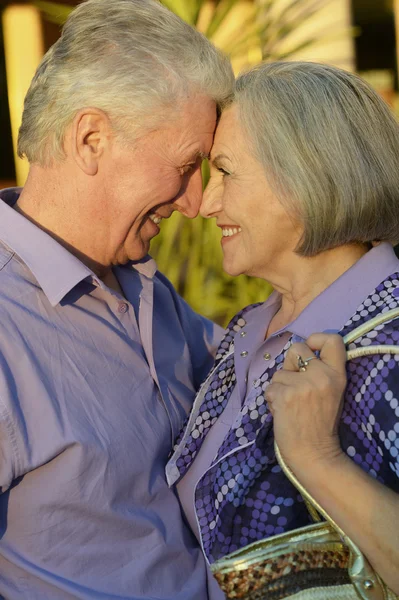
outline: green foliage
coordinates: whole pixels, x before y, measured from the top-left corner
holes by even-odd
[[[184,20],[189,23],[193,25],[197,22],[198,16],[201,6],[204,3],[200,0],[193,0],[189,1],[185,0],[163,0],[162,3],[173,12],[179,16]]]
[[[34,3],[44,16],[46,20],[61,26],[65,23],[66,20],[73,8],[72,6],[41,0],[35,0]]]
[[[167,7],[199,30],[231,57],[234,66],[248,66],[254,63],[254,56],[259,60],[275,60],[288,58],[310,46],[347,33],[348,31],[329,23],[330,31],[321,37],[310,36],[296,41],[294,35],[299,27],[310,21],[321,9],[334,1],[332,0],[159,0]],[[294,40],[289,44],[291,36]],[[223,34],[228,30],[227,36]]]

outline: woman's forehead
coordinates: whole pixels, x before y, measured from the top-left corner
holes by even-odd
[[[236,105],[232,105],[222,113],[216,130],[213,144],[210,156],[213,163],[217,157],[221,157],[225,159],[238,160],[241,162],[249,160],[253,153],[250,149],[251,144],[245,131],[241,125],[238,113],[238,109]]]
[[[243,134],[237,118],[237,110],[235,104],[223,112],[219,120],[215,133],[213,146],[211,154],[216,152],[218,154],[222,152],[226,153],[226,149],[229,147],[235,148],[237,144],[241,142]]]

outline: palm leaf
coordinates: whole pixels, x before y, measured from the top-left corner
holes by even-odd
[[[239,4],[241,0],[222,0],[216,7],[215,11],[214,16],[205,33],[206,36],[211,39],[219,28],[222,26],[229,14],[235,6]]]
[[[194,1],[180,0],[162,0],[162,4],[163,4],[170,10],[187,22],[194,25],[198,10],[198,2]]]
[[[208,28],[214,17],[216,10],[216,2],[213,0],[204,0],[206,1],[200,2],[200,6],[198,11],[197,18],[195,24],[196,28],[205,35]]]
[[[358,28],[352,27],[346,30],[338,29],[334,32],[327,31],[325,35],[322,40],[318,37],[314,36],[306,39],[294,46],[284,52],[277,51],[269,56],[270,60],[285,60],[289,59],[294,56],[298,53],[301,52],[309,47],[315,47],[328,41],[339,39],[349,33],[353,36],[358,35]]]
[[[276,46],[281,44],[287,37],[298,29],[302,25],[307,22],[323,8],[329,4],[333,0],[315,0],[313,3],[308,0],[294,0],[280,12],[270,16],[263,24],[262,41],[262,51],[265,58],[269,58],[276,53]],[[314,37],[307,37],[309,43],[313,43],[315,39]]]
[[[229,56],[234,57],[247,51],[257,45],[261,46],[261,41],[267,27],[263,25],[257,25],[253,23],[253,17],[248,17],[248,19],[242,23],[241,33],[238,31],[233,33],[237,34],[232,36],[231,43],[227,43],[224,49]],[[245,26],[251,22],[251,26]]]
[[[43,0],[35,0],[33,3],[43,14],[47,21],[54,23],[60,26],[62,26],[65,22],[73,9],[73,7],[66,5],[50,2]]]
[[[229,40],[226,40],[223,49],[230,57],[234,56],[246,50],[250,47],[252,47],[260,42],[263,27],[254,23],[254,15],[250,15],[242,22],[237,24],[237,26],[231,32]]]

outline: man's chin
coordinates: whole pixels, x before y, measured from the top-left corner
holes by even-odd
[[[137,242],[134,247],[126,249],[126,257],[127,257],[125,262],[134,261],[138,261],[142,259],[147,256],[150,250],[150,240],[142,240],[139,245]]]

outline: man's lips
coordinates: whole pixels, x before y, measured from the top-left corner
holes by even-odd
[[[167,209],[161,210],[163,209],[159,210],[150,210],[147,217],[158,226],[162,219],[167,219],[173,214],[174,210]]]
[[[163,217],[160,216],[156,213],[151,213],[150,215],[149,213],[149,218],[154,224],[159,225],[161,222]]]

